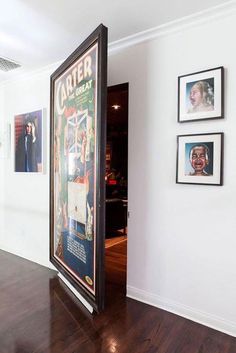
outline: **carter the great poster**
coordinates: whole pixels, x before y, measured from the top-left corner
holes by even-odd
[[[90,293],[95,294],[96,285],[95,270],[96,232],[95,225],[96,185],[95,174],[96,147],[97,95],[97,69],[98,47],[97,42],[54,81],[54,104],[53,108],[54,114],[54,230],[54,256]]]

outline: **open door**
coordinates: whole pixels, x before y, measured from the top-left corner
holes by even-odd
[[[105,191],[105,158],[106,136],[107,73],[107,28],[100,25],[65,61],[51,76],[51,130],[50,145],[51,149],[50,170],[50,260],[59,271],[96,311],[101,311],[104,306],[104,255]]]

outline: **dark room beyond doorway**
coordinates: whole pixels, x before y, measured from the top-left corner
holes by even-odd
[[[128,199],[128,108],[128,83],[116,85],[108,88],[107,117],[107,134],[106,157],[106,238],[105,242],[106,278],[106,285],[107,289],[111,290],[111,288],[122,295],[126,295],[126,279],[127,257],[127,221]]]

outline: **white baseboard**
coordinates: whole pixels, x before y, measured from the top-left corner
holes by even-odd
[[[236,323],[222,319],[222,318],[203,312],[187,306],[170,300],[159,296],[131,286],[127,286],[127,297],[134,299],[139,301],[159,308],[178,315],[199,323],[232,336],[236,338]]]

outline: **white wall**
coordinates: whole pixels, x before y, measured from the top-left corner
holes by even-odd
[[[231,15],[200,26],[194,26],[124,50],[110,57],[109,62],[109,85],[128,81],[130,85],[129,112],[129,205],[130,217],[128,231],[128,295],[181,314],[236,335],[236,308],[235,304],[236,292],[236,165],[236,50],[230,39],[236,28],[236,15]],[[204,133],[207,132],[225,132],[224,173],[224,187],[213,186],[183,185],[175,183],[176,167],[176,138],[178,134]],[[226,80],[225,85],[225,119],[181,124],[177,123],[177,76],[222,65],[225,67]]]
[[[49,122],[50,76],[55,66],[30,76],[26,76],[14,82],[9,82],[3,85],[4,95],[4,114],[5,122],[11,123],[12,136],[11,143],[11,158],[7,158],[2,161],[5,180],[4,185],[1,184],[0,194],[4,194],[4,232],[1,231],[0,244],[2,249],[50,267],[49,256]],[[37,110],[45,107],[44,126],[44,145],[45,149],[44,174],[38,174],[14,173],[14,149],[13,145],[14,133],[14,115]]]
[[[4,91],[2,87],[0,87],[0,245],[2,242],[1,240],[3,236],[4,222],[4,197],[3,188],[5,183],[4,182],[4,162],[3,158],[4,156],[3,152],[4,144],[3,146],[3,141],[4,133],[3,135],[4,127]]]
[[[235,215],[236,205],[236,99],[236,52],[234,44],[230,40],[235,32],[236,14],[201,25],[190,26],[182,31],[159,37],[155,40],[128,48],[109,57],[109,85],[125,82],[130,82],[129,117],[129,206],[130,214],[128,240],[128,295],[178,313],[236,335],[236,308],[235,304],[236,292],[236,219]],[[0,236],[1,248],[45,265],[49,267],[49,171],[48,167],[49,143],[49,77],[50,71],[46,71],[4,86],[4,120],[13,122],[13,115],[43,107],[47,108],[47,155],[46,172],[42,175],[13,174],[13,157],[4,161],[5,183],[0,185],[0,196],[4,191],[4,236]],[[175,183],[176,155],[176,135],[189,133],[216,132],[224,131],[225,138],[224,187],[213,186],[181,185]],[[177,76],[221,65],[225,66],[226,80],[226,107],[224,120],[207,121],[181,124],[177,124]]]

